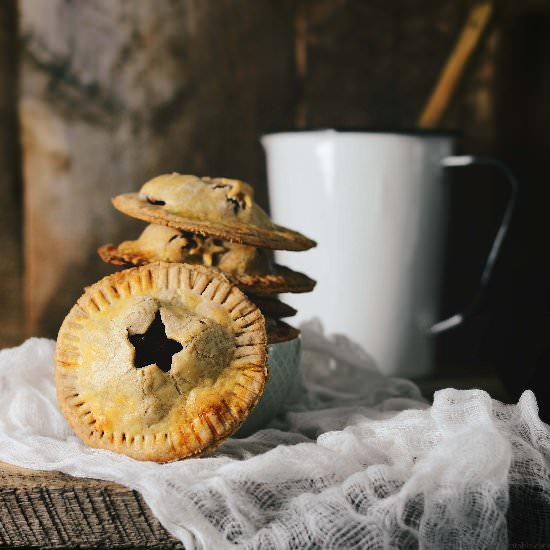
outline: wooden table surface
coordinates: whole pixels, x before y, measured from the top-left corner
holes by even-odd
[[[172,549],[183,548],[180,542],[169,534],[153,515],[138,493],[118,484],[90,479],[75,478],[58,472],[43,472],[23,469],[0,462],[0,548],[80,548],[133,548]]]

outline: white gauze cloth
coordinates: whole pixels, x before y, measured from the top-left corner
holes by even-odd
[[[325,337],[316,323],[303,326],[302,378],[279,420],[247,439],[230,439],[211,456],[160,465],[86,447],[72,432],[57,407],[53,379],[54,341],[32,338],[19,347],[0,351],[0,460],[31,469],[57,470],[76,476],[98,478],[118,482],[140,492],[161,523],[190,550],[202,548],[217,549],[232,547],[271,549],[332,548],[336,549],[421,548],[506,548],[511,540],[549,541],[550,531],[550,428],[539,419],[534,394],[527,390],[516,405],[506,405],[492,399],[485,391],[444,389],[436,393],[430,408],[412,382],[381,376],[365,353],[345,337]]]

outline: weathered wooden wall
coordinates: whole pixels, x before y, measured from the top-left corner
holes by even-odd
[[[17,32],[16,5],[15,0],[0,1],[0,241],[0,348],[17,342],[22,338],[21,315],[22,306],[21,229],[21,190],[19,174],[19,151],[16,103],[17,99]]]
[[[512,399],[517,399],[525,388],[533,389],[538,400],[540,417],[550,423],[550,388],[547,382],[547,374],[550,363],[550,250],[548,243],[550,232],[550,217],[547,212],[550,201],[550,189],[548,172],[550,112],[550,2],[510,3],[510,10],[500,26],[500,50],[495,64],[498,81],[496,89],[500,92],[495,96],[497,137],[495,146],[501,156],[507,159],[521,180],[520,204],[509,244],[502,259],[500,272],[495,280],[491,306],[492,319],[486,339],[487,355],[495,363],[499,365]]]
[[[83,2],[20,0],[22,52],[20,109],[25,187],[25,293],[27,333],[54,335],[59,323],[84,286],[111,270],[102,264],[94,251],[100,244],[133,237],[143,224],[127,219],[113,209],[109,199],[117,193],[135,189],[152,176],[169,171],[235,176],[258,182],[262,160],[256,137],[262,128],[282,122],[290,125],[293,87],[291,26],[287,14],[276,2],[222,2],[150,0],[125,1],[95,0]],[[265,189],[259,188],[259,199],[265,201]]]
[[[242,177],[255,183],[260,201],[266,203],[263,157],[257,141],[258,134],[271,129],[299,127],[413,127],[474,0],[404,2],[400,0],[250,0],[120,1],[19,0],[20,66],[19,98],[25,189],[25,293],[27,334],[54,335],[59,322],[85,285],[108,271],[95,256],[96,245],[131,236],[141,225],[116,213],[109,204],[110,195],[138,187],[147,177],[170,170]],[[529,267],[545,247],[545,226],[535,226],[533,217],[545,216],[545,132],[550,120],[545,104],[550,76],[548,60],[549,6],[545,0],[498,0],[492,22],[471,61],[441,126],[463,129],[463,151],[494,154],[509,160],[531,198],[523,202],[513,233],[497,270],[493,303],[505,304],[508,296],[528,279]],[[449,312],[467,302],[474,289],[507,194],[489,171],[456,177],[445,307]],[[491,319],[483,315],[462,330],[440,339],[452,354],[471,353]],[[12,72],[14,55],[2,56],[1,80]],[[9,184],[10,205],[16,179]],[[537,263],[547,265],[546,254]]]

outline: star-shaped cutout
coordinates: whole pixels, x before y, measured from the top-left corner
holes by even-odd
[[[160,311],[156,311],[154,320],[144,334],[129,335],[129,340],[135,349],[134,366],[138,369],[155,363],[162,371],[167,372],[171,369],[172,356],[182,350],[183,346],[177,341],[170,339],[166,336],[165,328],[162,322]]]

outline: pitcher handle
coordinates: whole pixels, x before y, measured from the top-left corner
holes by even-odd
[[[492,166],[499,170],[504,176],[511,188],[511,192],[504,213],[501,223],[490,250],[484,266],[477,291],[469,306],[461,313],[455,314],[434,324],[428,331],[432,334],[438,334],[460,325],[477,308],[486,289],[491,276],[504,239],[508,231],[517,200],[518,190],[518,181],[508,167],[502,162],[494,158],[486,156],[458,155],[460,156],[447,156],[441,160],[441,165],[446,168],[457,167],[464,167],[474,165],[487,165]]]

